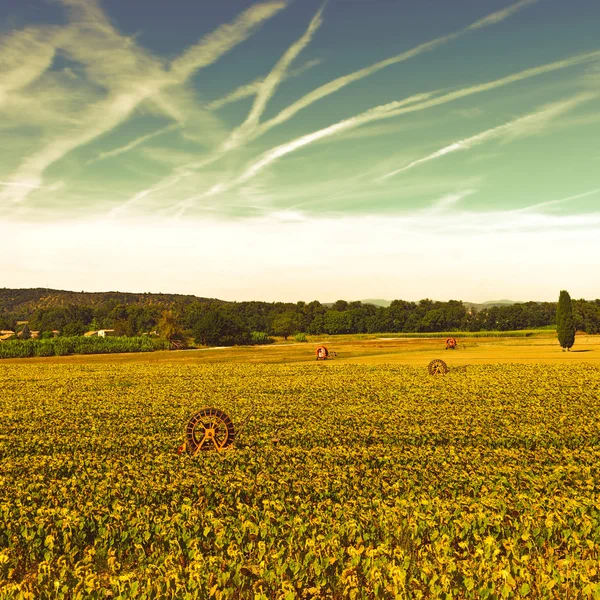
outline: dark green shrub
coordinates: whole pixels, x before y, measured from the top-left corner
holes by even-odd
[[[573,315],[571,298],[568,292],[564,290],[560,292],[556,315],[557,334],[559,343],[563,349],[570,350],[574,343],[575,339],[575,324]]]

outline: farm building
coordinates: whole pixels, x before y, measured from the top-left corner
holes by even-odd
[[[30,337],[30,339],[35,339],[39,337],[39,331],[29,331]],[[22,337],[23,331],[21,331],[16,334],[20,339]]]
[[[115,330],[113,329],[101,329],[103,330],[85,332],[84,336],[87,337],[107,337],[115,335]]]

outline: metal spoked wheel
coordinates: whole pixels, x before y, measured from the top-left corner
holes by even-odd
[[[447,373],[449,369],[447,365],[443,360],[439,359],[434,359],[429,363],[428,367],[428,371],[430,375],[442,375]]]
[[[221,451],[231,446],[234,442],[235,434],[233,423],[227,414],[216,408],[206,408],[194,414],[186,426],[186,443],[188,451],[192,454],[195,454],[199,451],[208,451],[212,450]]]

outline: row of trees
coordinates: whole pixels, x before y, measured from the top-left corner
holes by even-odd
[[[460,301],[437,302],[425,298],[417,303],[394,299],[389,307],[340,300],[329,306],[316,301],[308,303],[225,302],[214,300],[192,301],[183,305],[137,304],[120,304],[94,307],[72,305],[65,307],[37,308],[30,315],[0,313],[0,329],[14,329],[16,319],[29,319],[29,329],[45,332],[56,330],[67,336],[80,335],[89,330],[114,329],[116,335],[133,336],[156,331],[168,338],[193,336],[198,343],[223,345],[251,343],[253,331],[286,338],[299,332],[316,335],[322,334],[466,331],[508,331],[556,325],[557,303],[546,302],[540,303],[533,302],[485,308],[478,311],[470,310]],[[572,302],[573,328],[590,333],[600,333],[600,300],[591,301],[577,300]]]

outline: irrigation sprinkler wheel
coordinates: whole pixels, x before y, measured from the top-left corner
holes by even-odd
[[[321,359],[326,360],[329,356],[329,352],[326,346],[319,346],[316,350],[316,359],[317,361]]]
[[[456,338],[452,337],[451,337],[446,340],[446,350],[448,349],[452,349],[452,350],[456,349],[458,344]]]
[[[430,375],[442,375],[448,373],[449,370],[447,364],[443,360],[439,359],[434,359],[429,363],[428,367],[428,371]]]
[[[213,408],[205,408],[193,415],[187,425],[185,434],[187,450],[192,454],[196,454],[199,450],[206,451],[214,450],[221,451],[233,445],[235,434],[234,426],[229,416],[219,409]]]

